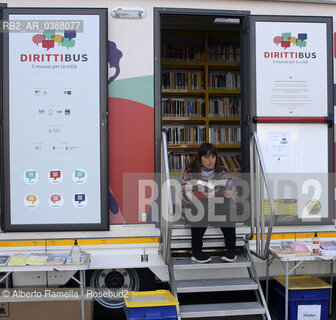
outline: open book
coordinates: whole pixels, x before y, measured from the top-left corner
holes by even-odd
[[[213,180],[211,181],[197,180],[197,184],[200,185],[207,187],[209,189],[214,190],[215,187],[219,187],[220,186],[226,188],[228,187],[229,181],[230,180]]]

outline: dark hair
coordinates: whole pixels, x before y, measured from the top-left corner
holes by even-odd
[[[220,159],[218,156],[217,150],[215,146],[213,144],[204,142],[206,143],[201,144],[198,150],[195,158],[190,165],[190,168],[192,172],[197,172],[197,173],[201,172],[201,166],[202,162],[201,161],[201,157],[206,155],[210,153],[217,157],[216,158],[215,168],[215,172],[220,172],[220,169],[222,164]]]

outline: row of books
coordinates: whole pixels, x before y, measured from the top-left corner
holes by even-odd
[[[214,90],[240,90],[240,74],[237,72],[232,73],[234,72],[215,71],[211,71],[210,73],[209,71],[209,89]]]
[[[232,173],[241,172],[241,158],[240,154],[236,154],[238,155],[225,156],[221,156],[220,159],[221,159],[224,166],[226,168]]]
[[[54,265],[73,264],[72,261],[71,255],[67,254],[58,254],[36,253],[29,254],[24,254],[4,255],[0,255],[0,266],[18,266],[33,265],[37,266],[46,265]],[[84,251],[81,254],[81,264],[86,260],[87,255]]]
[[[163,128],[167,130],[167,135],[168,145],[189,144],[200,144],[206,141],[206,130],[205,126],[163,126],[165,127]]]
[[[271,252],[276,255],[280,257],[301,256],[310,256],[312,253],[312,242],[305,243],[294,241],[282,241],[280,246],[276,247],[270,247]],[[320,254],[330,256],[336,256],[336,241],[320,241]]]
[[[233,145],[240,144],[241,140],[241,129],[238,127],[219,127],[217,128],[209,128],[209,139],[210,143],[216,144],[227,145]]]
[[[178,44],[168,43],[164,42],[162,46],[162,61],[191,62],[198,62],[205,61],[205,49],[203,45],[197,44]],[[208,47],[208,61],[211,62],[237,63],[238,65],[240,62],[240,50],[239,46],[230,44],[231,45],[223,44],[210,44]]]
[[[204,117],[205,113],[205,103],[204,99],[198,98],[163,98],[161,102],[162,110],[162,115],[165,117]]]
[[[168,156],[169,167],[171,172],[184,172],[185,170],[191,163],[194,159],[196,155],[195,153],[185,152],[170,152]]]
[[[175,70],[177,71],[162,71],[162,89],[186,89],[199,90],[204,89],[204,73],[200,71],[181,71]]]
[[[208,47],[208,61],[211,62],[215,62],[234,63],[240,63],[240,50],[239,46],[235,45],[219,44],[210,44]]]
[[[241,100],[239,96],[231,96],[233,97],[214,98],[210,99],[209,102],[209,117],[240,117],[241,104]]]
[[[205,55],[205,49],[199,44],[188,44],[180,45],[182,44],[163,43],[162,48],[162,60],[165,61],[183,61],[187,62],[189,61],[191,62],[204,61]]]

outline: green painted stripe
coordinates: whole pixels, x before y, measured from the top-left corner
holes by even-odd
[[[149,106],[154,108],[154,79],[153,75],[149,75],[151,76],[147,76],[132,78],[118,80],[114,80],[109,86],[109,97],[126,99],[138,102]]]

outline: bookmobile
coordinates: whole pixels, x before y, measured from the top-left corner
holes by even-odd
[[[334,201],[334,73],[333,22],[336,9],[333,1],[111,1],[69,1],[46,1],[32,0],[27,8],[25,1],[9,1],[2,5],[2,29],[2,230],[0,234],[1,254],[41,252],[55,253],[68,252],[76,238],[82,250],[92,254],[87,284],[99,290],[140,290],[153,288],[154,279],[169,282],[176,294],[176,281],[186,277],[212,279],[241,278],[241,269],[211,267],[212,273],[208,276],[201,270],[174,270],[171,254],[190,255],[190,230],[182,224],[172,227],[160,218],[172,209],[170,188],[157,188],[167,175],[177,181],[203,141],[216,144],[220,156],[237,181],[245,174],[256,171],[249,183],[259,179],[247,199],[250,204],[252,218],[237,224],[238,239],[251,238],[248,242],[240,241],[246,256],[255,251],[252,261],[256,269],[245,272],[263,279],[266,275],[265,264],[271,231],[273,245],[284,241],[304,241],[312,239],[316,231],[321,240],[336,240]],[[63,286],[70,279],[67,274],[52,272],[37,274],[21,272],[12,274],[12,286]],[[203,246],[214,254],[224,248],[220,230],[208,228]],[[296,274],[328,275],[328,264],[308,262],[296,269]],[[109,308],[121,308],[122,300],[101,299],[100,303]],[[269,270],[271,276],[284,274],[280,262],[274,262]]]

